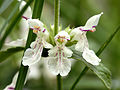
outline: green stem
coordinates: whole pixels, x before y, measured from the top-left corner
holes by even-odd
[[[59,20],[60,6],[60,0],[54,0],[54,37],[58,32],[59,24]],[[58,76],[57,74],[57,86],[58,90],[62,90],[61,79],[60,73]]]
[[[54,12],[55,10],[54,15],[54,36],[58,33],[59,23],[59,18],[60,6],[60,0],[54,0],[54,8],[55,8]]]
[[[57,76],[57,90],[62,90],[62,82],[60,74],[58,75]]]
[[[3,36],[0,41],[0,49],[1,49],[7,36],[9,35],[13,28],[21,18],[21,17],[27,8],[32,2],[34,0],[29,0],[22,10],[21,10],[20,14],[19,12],[18,14],[12,21],[7,28],[4,35]]]
[[[86,66],[80,74],[72,86],[70,90],[74,90],[75,87],[84,74],[88,71],[89,68]]]
[[[115,31],[104,43],[99,49],[96,54],[98,57],[108,45],[113,38],[119,30],[120,29],[120,25]],[[78,83],[81,78],[89,69],[90,68],[86,66],[80,74],[73,85],[72,86],[70,90],[74,90],[75,87]]]
[[[19,74],[17,80],[16,87],[15,85],[15,90],[23,90],[23,88],[25,80],[28,70],[28,66],[23,66],[22,63],[19,71]],[[33,13],[33,14],[32,18],[39,18],[40,19],[41,14],[43,6],[44,0],[35,0],[34,8]],[[25,49],[25,51],[28,47],[29,49],[29,47],[32,41],[33,42],[35,40],[36,36],[32,31],[33,30],[29,30],[29,32],[27,41]]]

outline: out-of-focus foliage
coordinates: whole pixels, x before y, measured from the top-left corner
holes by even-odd
[[[92,50],[97,51],[104,42],[115,30],[120,24],[120,11],[119,13],[120,8],[119,6],[120,0],[61,0],[61,11],[60,15],[61,17],[60,22],[63,26],[63,28],[64,28],[69,25],[72,27],[76,27],[82,25],[84,25],[88,18],[92,16],[101,12],[105,12],[101,18],[98,26],[96,27],[97,31],[93,33],[92,32],[88,32],[87,36],[89,41],[90,47]],[[106,49],[103,52],[100,56],[104,65],[110,69],[112,73],[112,89],[116,90],[120,90],[120,72],[119,68],[120,62],[120,35],[119,37],[120,32],[118,32]],[[6,61],[0,64],[0,90],[1,90],[7,85],[11,82],[12,78],[16,72],[19,67],[18,68],[18,63],[21,59],[22,55],[22,53],[17,53],[11,57]],[[76,88],[78,90],[89,90],[87,89],[96,90],[106,90],[106,89],[99,79],[90,71],[81,79]],[[47,90],[55,90],[56,86],[55,84],[56,82],[55,78],[48,78],[43,75],[41,75],[39,79],[33,79],[28,81],[25,87],[26,88],[28,88],[28,90],[38,90],[42,89]],[[62,79],[64,80],[63,84],[64,90],[68,90],[76,79],[81,71],[84,67],[84,63],[75,60],[73,63],[72,69],[68,76]],[[49,24],[53,24],[54,20],[54,13],[53,0],[45,0],[44,6],[42,14],[42,21],[49,26]],[[16,4],[18,0],[14,0],[0,15],[0,28],[4,23],[9,14]],[[15,40],[20,37],[20,32],[19,25],[17,25],[9,36],[6,42],[13,40]],[[40,67],[40,71],[44,72],[44,65]],[[0,0],[0,6],[2,6],[3,2],[3,1],[7,1],[5,0]]]

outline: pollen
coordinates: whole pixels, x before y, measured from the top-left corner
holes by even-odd
[[[89,31],[93,32],[97,30],[94,28],[91,30]]]
[[[34,33],[38,33],[38,30],[33,30]]]

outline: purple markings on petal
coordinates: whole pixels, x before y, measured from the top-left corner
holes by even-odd
[[[66,39],[69,40],[71,39]]]
[[[29,28],[33,30],[35,29],[33,28]]]
[[[10,90],[14,90],[16,88],[12,87],[7,88]]]
[[[95,28],[97,26],[92,26],[92,28]]]
[[[23,16],[21,17],[27,20],[30,18]]]
[[[82,31],[91,31],[89,30],[84,30],[81,28],[79,29]]]
[[[42,31],[45,32],[47,30],[45,29]]]

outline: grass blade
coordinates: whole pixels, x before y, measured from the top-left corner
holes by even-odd
[[[22,47],[13,47],[15,48],[10,48],[5,51],[0,51],[0,63],[6,60],[7,58],[16,53],[24,50],[24,48]]]

